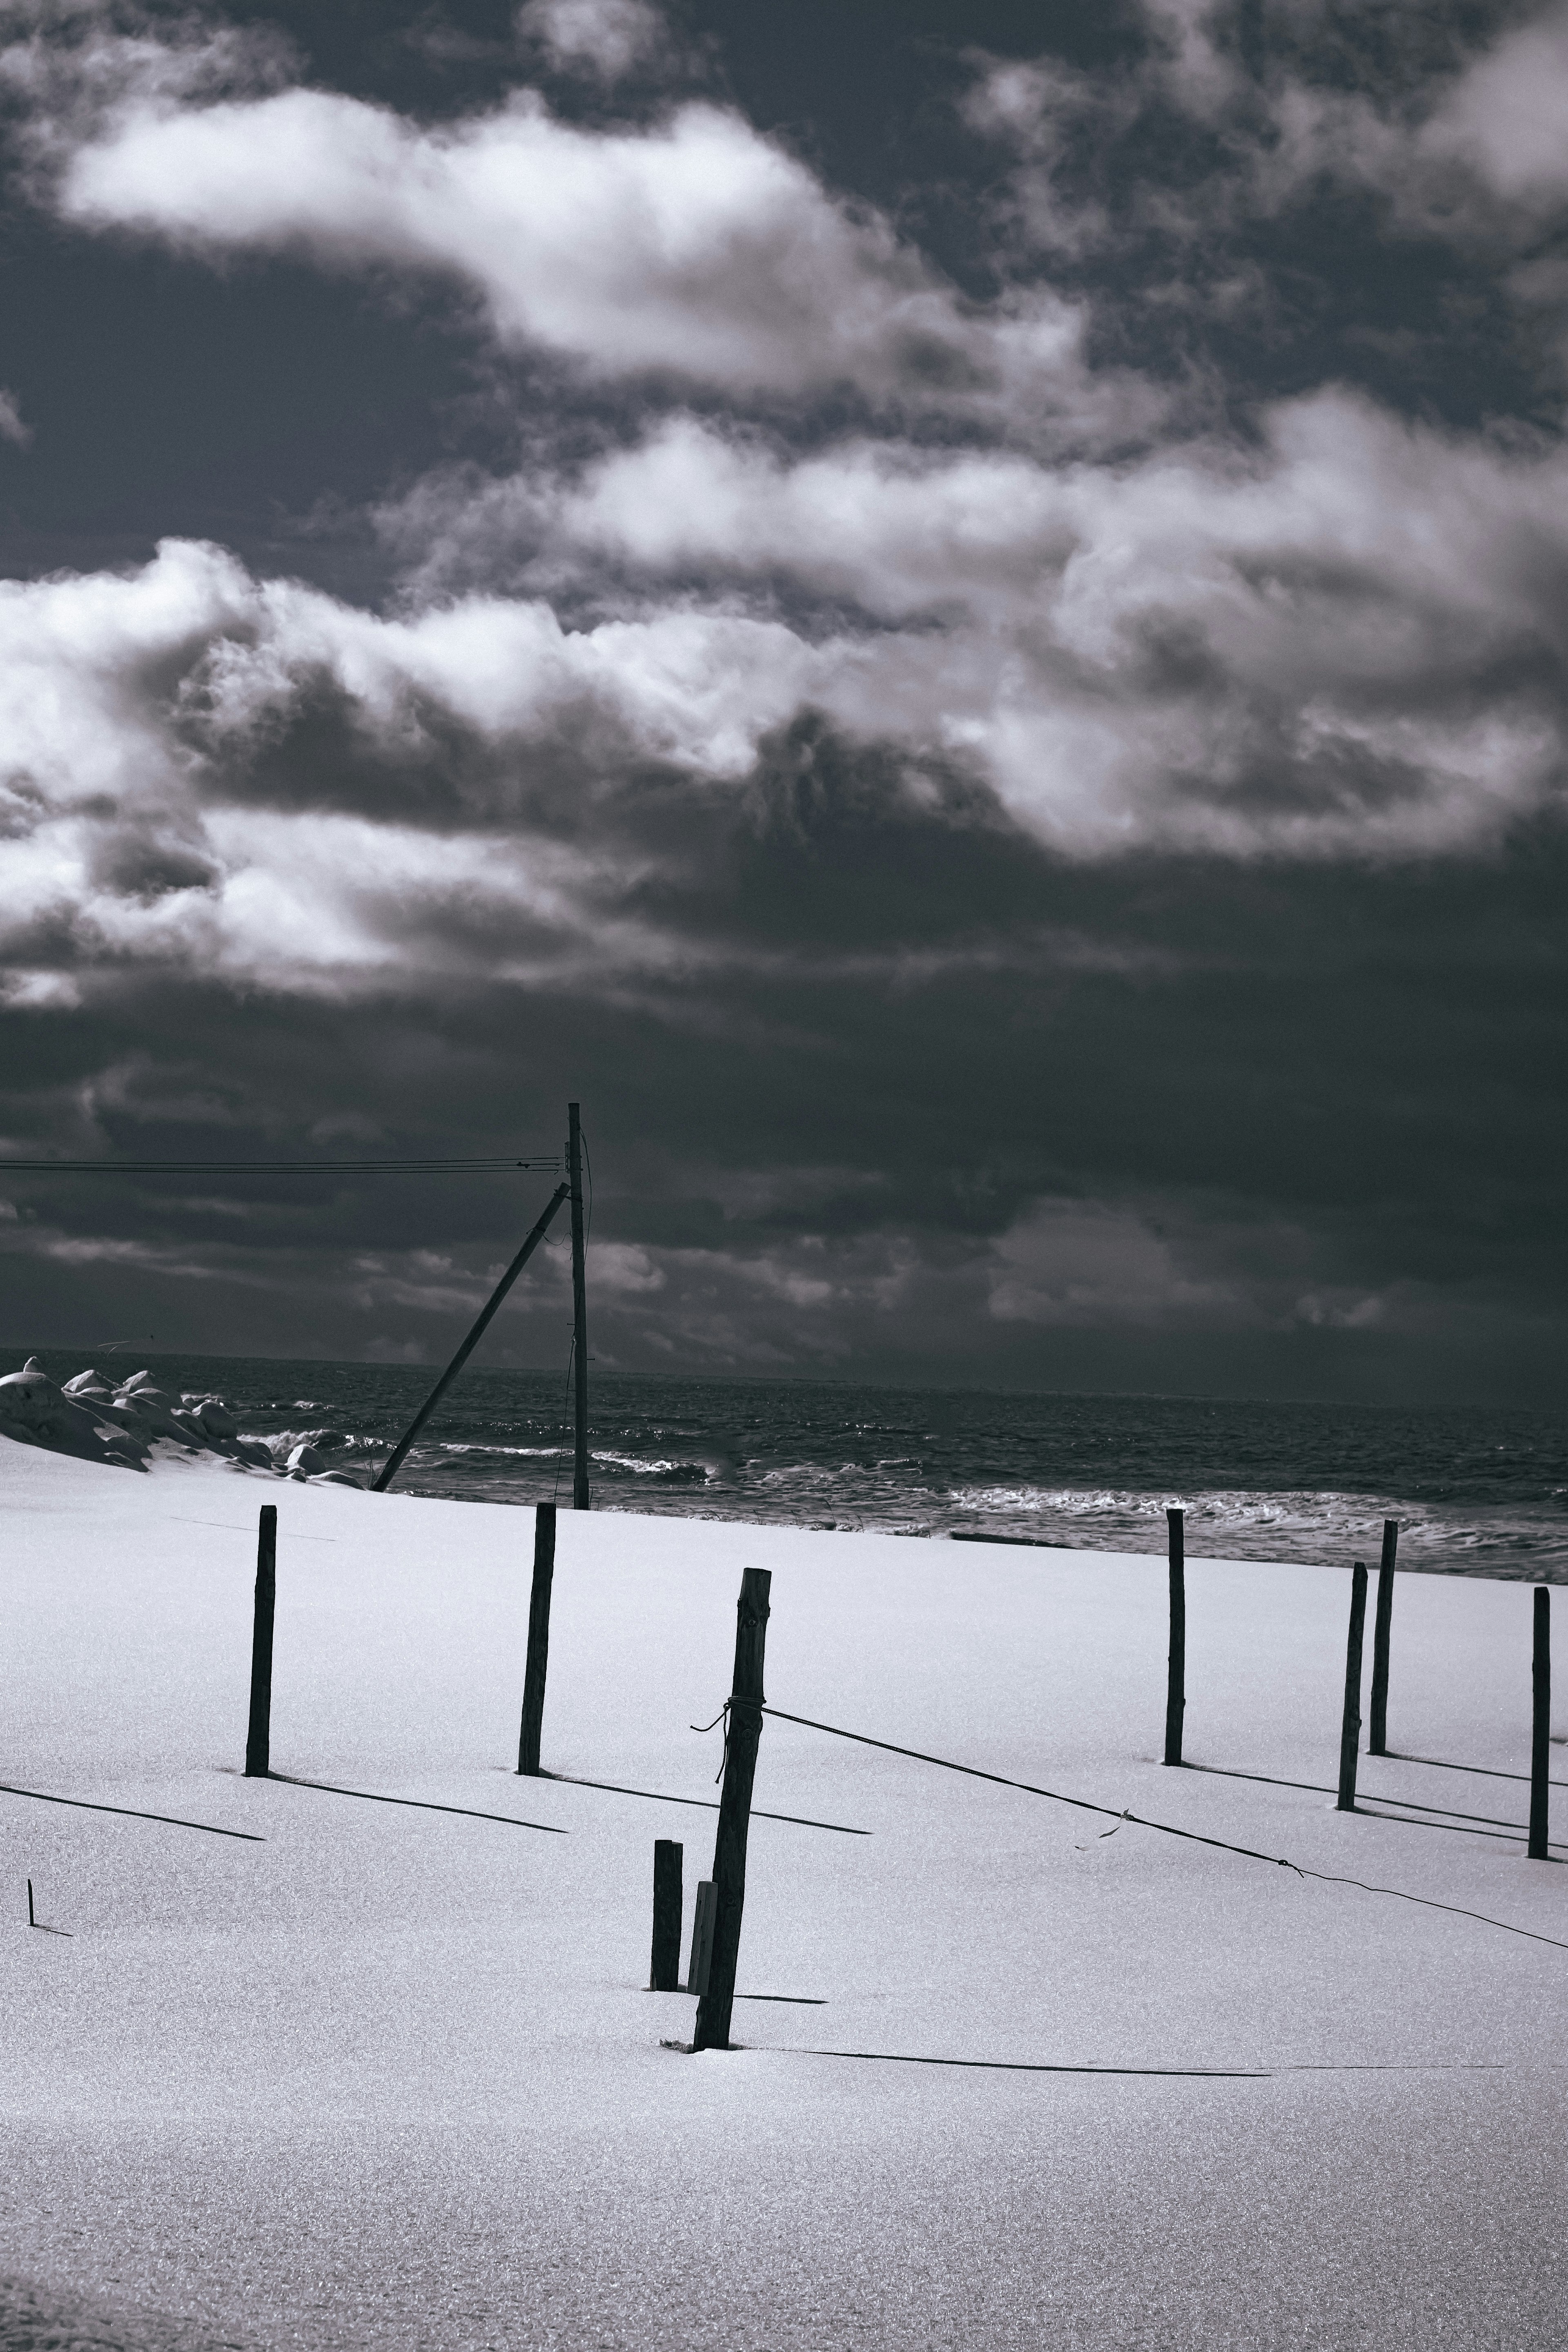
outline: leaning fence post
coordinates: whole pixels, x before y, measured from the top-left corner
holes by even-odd
[[[1168,1534],[1170,1626],[1164,1756],[1165,1765],[1180,1765],[1183,1760],[1183,1735],[1184,1706],[1185,1599],[1184,1591],[1184,1511],[1180,1507],[1167,1509]]]
[[[728,1714],[723,1779],[712,1875],[715,1887],[713,1940],[706,1990],[699,2000],[693,2049],[728,2048],[745,1887],[745,1865],[751,1801],[764,1698],[763,1668],[771,1572],[747,1567],[743,1571],[737,1608],[737,1637]]]
[[[1531,1789],[1527,1856],[1532,1859],[1549,1859],[1549,1759],[1551,1706],[1550,1591],[1545,1586],[1537,1586],[1533,1597],[1532,1724]]]
[[[277,1507],[263,1504],[259,1515],[248,1724],[245,1769],[245,1777],[269,1777],[269,1725],[276,1580]]]
[[[1386,1755],[1386,1720],[1394,1580],[1398,1536],[1398,1521],[1385,1518],[1375,1607],[1373,1657],[1371,1689],[1368,1752],[1373,1755]]]
[[[679,1949],[683,1904],[683,1848],[681,1843],[662,1839],[655,1841],[652,1939],[649,1990],[664,1991],[679,1990]]]
[[[1353,1564],[1341,1746],[1337,1810],[1349,1812],[1356,1811],[1356,1786],[1361,1722],[1361,1696],[1367,1570],[1359,1560]]]
[[[535,1544],[518,1765],[519,1775],[539,1776],[542,1716],[546,1682],[550,1620],[556,1531],[556,1507],[553,1503],[536,1506]]]

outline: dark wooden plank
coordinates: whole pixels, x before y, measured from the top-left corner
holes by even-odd
[[[683,1907],[683,1847],[679,1842],[660,1839],[655,1842],[650,1990],[664,1991],[679,1990],[679,1950]]]
[[[1550,1591],[1545,1586],[1537,1586],[1533,1597],[1531,1773],[1527,1854],[1531,1859],[1549,1859],[1549,1759],[1551,1707]]]
[[[276,1586],[277,1507],[271,1505],[260,1506],[253,1630],[253,1644],[245,1777],[268,1777],[269,1769],[269,1727]]]
[[[1182,1764],[1184,1710],[1185,1608],[1184,1578],[1184,1512],[1180,1508],[1168,1508],[1169,1634],[1167,1698],[1163,1762],[1167,1765]]]
[[[1361,1701],[1367,1570],[1359,1560],[1353,1564],[1342,1731],[1337,1811],[1355,1811],[1359,1745],[1362,1724]]]
[[[1390,1659],[1392,1612],[1399,1522],[1393,1519],[1384,1519],[1374,1620],[1373,1658],[1370,1706],[1369,1754],[1386,1755],[1386,1722]]]
[[[539,1777],[542,1717],[546,1685],[550,1622],[556,1535],[556,1507],[552,1504],[536,1505],[534,1555],[518,1765],[518,1774]]]

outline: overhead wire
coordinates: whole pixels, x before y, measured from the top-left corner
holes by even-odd
[[[551,1156],[462,1158],[415,1157],[372,1160],[70,1160],[0,1157],[0,1176],[15,1173],[67,1174],[303,1175],[363,1174],[443,1174],[521,1172],[560,1172],[560,1154]]]
[[[1568,1942],[1462,1906],[1359,1880],[1345,1874],[1326,1873],[1291,1860],[1134,1813],[1131,1809],[1112,1807],[1073,1796],[795,1714],[756,1699],[731,1694],[715,1725],[737,1704],[833,1736],[1059,1803],[1122,1823],[1147,1827],[1161,1833],[1286,1869],[1321,1883],[1349,1885],[1364,1891],[1471,1919],[1506,1932],[1568,1951]],[[713,1729],[711,1726],[690,1727],[698,1731]]]

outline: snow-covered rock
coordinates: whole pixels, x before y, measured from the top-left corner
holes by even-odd
[[[173,1397],[161,1390],[146,1369],[129,1375],[115,1391],[96,1369],[89,1368],[60,1385],[52,1381],[35,1359],[29,1358],[21,1371],[0,1376],[0,1438],[112,1465],[146,1469],[151,1460],[207,1454],[224,1456],[237,1468],[275,1472],[282,1467],[265,1440],[240,1438],[235,1413],[217,1395]],[[310,1448],[307,1475],[326,1468],[325,1461]]]
[[[79,1374],[76,1393],[69,1393],[51,1381],[34,1358],[29,1358],[22,1371],[0,1377],[0,1435],[79,1458],[133,1467],[143,1467],[148,1446],[110,1410],[101,1409],[95,1391],[80,1389]]]

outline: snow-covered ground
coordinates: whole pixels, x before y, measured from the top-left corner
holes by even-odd
[[[543,1756],[552,1769],[711,1803],[721,1736],[696,1736],[726,1696],[742,1565],[773,1570],[767,1695],[775,1705],[1530,1929],[1554,1944],[1104,1820],[773,1720],[763,1728],[756,1805],[869,1830],[870,1837],[754,1821],[740,1986],[736,2050],[689,2057],[660,2045],[689,2035],[695,2003],[647,1985],[654,1839],[684,1840],[687,1911],[711,1860],[713,1811],[515,1775],[532,1513],[259,1480],[200,1460],[141,1476],[0,1441],[0,1779],[19,1787],[252,1832],[265,1843],[0,1794],[5,2228],[14,2345],[88,2337],[194,2347],[1366,2347],[1568,2346],[1568,1877],[1502,1837],[1333,1811],[1348,1570],[1189,1563],[1188,1756],[1316,1789],[1163,1769],[1164,1560],[562,1513]],[[1390,1739],[1407,1753],[1520,1773],[1529,1764],[1529,1589],[1402,1574],[1395,1611]],[[273,1768],[349,1789],[511,1817],[499,1822],[242,1778],[258,1503],[279,1508]],[[1521,1783],[1363,1758],[1363,1788],[1523,1825]],[[1011,2072],[1003,2065],[1259,2070],[1233,2075]],[[961,2069],[812,2053],[991,2062]]]

